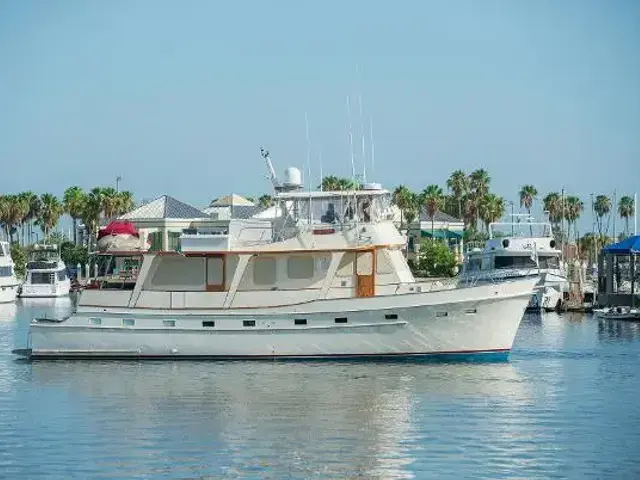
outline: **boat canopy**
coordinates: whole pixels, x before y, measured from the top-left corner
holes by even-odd
[[[605,253],[620,255],[640,254],[640,235],[636,235],[628,238],[620,242],[606,246],[604,249]]]
[[[435,229],[432,236],[432,230],[421,230],[421,237],[425,238],[430,238],[432,237],[436,239],[455,239],[457,240],[462,238],[463,236],[462,232],[458,232],[446,229]]]

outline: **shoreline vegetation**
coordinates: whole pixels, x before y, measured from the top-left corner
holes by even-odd
[[[62,258],[68,265],[85,264],[89,245],[77,245],[77,228],[79,221],[86,226],[88,242],[92,242],[97,234],[101,221],[109,221],[136,208],[133,192],[118,191],[112,187],[96,187],[88,191],[74,185],[66,190],[61,198],[49,193],[37,194],[30,191],[14,194],[0,194],[0,231],[12,246],[12,254],[18,272],[23,269],[30,246],[38,241],[38,230],[42,231],[42,240],[60,245]],[[489,223],[498,221],[507,214],[508,206],[513,211],[515,205],[491,191],[491,177],[485,169],[478,169],[468,174],[460,170],[452,171],[443,188],[436,184],[427,185],[422,191],[416,193],[403,184],[393,190],[392,201],[401,211],[400,230],[405,231],[418,217],[423,208],[432,220],[431,229],[433,234],[435,213],[439,210],[463,221],[465,243],[487,240]],[[574,242],[578,258],[593,262],[599,249],[607,244],[630,235],[629,224],[635,213],[634,197],[622,195],[615,204],[611,196],[602,194],[590,195],[590,205],[593,218],[591,231],[581,236],[576,224],[585,211],[585,203],[580,197],[563,192],[550,192],[542,197],[534,185],[523,185],[518,193],[519,207],[529,214],[536,203],[542,207],[556,239],[562,244]],[[417,270],[431,271],[435,269],[440,276],[453,268],[454,263],[441,249],[425,248],[418,260]],[[343,191],[361,187],[356,180],[326,175],[317,189]],[[73,238],[68,238],[55,230],[62,215],[69,215],[73,223]],[[273,205],[273,197],[266,194],[258,197],[256,203],[263,208]],[[622,220],[622,228],[617,233],[614,229],[617,216]],[[433,254],[442,260],[434,266]],[[443,272],[443,264],[447,265]]]

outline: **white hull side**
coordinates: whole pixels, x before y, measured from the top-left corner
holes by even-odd
[[[70,357],[208,357],[231,358],[375,356],[404,356],[434,354],[472,354],[493,353],[505,355],[511,349],[517,330],[531,294],[536,279],[513,282],[512,291],[500,298],[496,292],[504,293],[504,286],[483,286],[454,291],[347,300],[312,302],[313,306],[307,311],[272,313],[267,308],[260,311],[214,311],[196,314],[188,311],[143,312],[134,310],[104,313],[104,309],[77,313],[62,323],[35,323],[31,325],[30,341],[31,355],[35,357],[59,356]],[[135,319],[135,326],[123,326],[123,318]],[[432,304],[410,305],[421,300],[434,299]],[[163,320],[175,320],[175,327],[164,327]],[[350,310],[349,305],[356,307],[371,305],[371,309]],[[334,319],[347,317],[349,323],[337,324]],[[307,319],[307,325],[295,325],[295,319]],[[255,321],[255,326],[243,327],[243,320]],[[215,322],[215,327],[203,327],[202,321]],[[450,302],[438,302],[447,298]],[[100,325],[93,324],[99,318]]]
[[[69,294],[70,288],[70,280],[67,280],[61,281],[57,281],[53,284],[32,284],[24,283],[21,288],[20,295],[21,298],[54,298],[66,296]]]
[[[17,296],[19,285],[18,283],[10,285],[0,285],[0,303],[7,303],[14,302]]]

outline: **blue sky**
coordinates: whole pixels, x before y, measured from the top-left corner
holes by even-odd
[[[115,183],[116,175],[124,177],[120,187],[133,191],[139,200],[167,193],[200,207],[219,195],[233,192],[256,195],[270,190],[258,149],[264,145],[270,150],[278,173],[290,164],[306,168],[305,109],[309,119],[312,177],[319,178],[318,155],[321,151],[325,174],[351,175],[346,98],[350,94],[358,167],[361,171],[358,93],[362,94],[366,131],[370,115],[374,126],[375,176],[368,158],[368,174],[389,187],[403,183],[414,189],[445,181],[451,170],[485,168],[490,172],[494,191],[513,200],[522,184],[533,183],[542,194],[563,188],[588,202],[590,193],[631,192],[640,188],[640,2],[627,1],[478,1],[474,0],[374,2],[356,1],[210,1],[14,2],[0,0],[0,193],[28,190],[60,194],[72,183],[87,188]]]

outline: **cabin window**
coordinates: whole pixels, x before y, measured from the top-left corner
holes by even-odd
[[[176,321],[174,320],[163,320],[163,326],[166,327],[175,327],[176,325]]]
[[[539,265],[541,269],[559,269],[559,260],[558,256],[552,255],[554,256],[546,255],[540,255],[538,258]]]
[[[385,314],[385,319],[390,320],[394,320],[398,319],[398,315],[396,314]]]
[[[93,317],[89,319],[89,323],[92,325],[101,325],[102,321],[102,319],[100,318]]]
[[[307,325],[307,320],[305,319],[295,319],[294,322],[295,325]]]
[[[373,256],[372,252],[357,253],[357,275],[371,275],[373,271]]]
[[[436,312],[435,316],[438,317],[446,317],[448,316],[448,312],[444,311],[439,311],[441,312]]]
[[[335,318],[335,323],[338,324],[343,324],[348,323],[348,321],[347,317],[337,317],[339,318]]]
[[[7,277],[12,275],[12,267],[10,266],[3,266],[1,267],[0,268],[0,277]]]
[[[345,253],[341,259],[336,275],[338,277],[352,277],[354,273],[354,265],[355,257],[354,253]]]
[[[377,250],[376,255],[377,255],[376,260],[376,272],[381,275],[390,274],[394,274],[394,269],[386,254],[385,250]]]
[[[536,261],[528,255],[526,256],[495,256],[495,268],[498,269],[523,268],[537,268]]]
[[[287,259],[287,274],[289,279],[311,279],[314,275],[314,258],[311,256],[294,256]]]
[[[207,259],[207,285],[223,285],[223,273],[224,261],[222,257],[212,257]]]
[[[255,327],[256,323],[255,320],[244,320],[243,322],[243,326],[246,327]]]
[[[470,315],[476,314],[477,313],[477,309],[473,308],[475,309],[467,309],[465,310],[465,314]]]
[[[54,274],[50,272],[31,272],[30,277],[31,275],[31,284],[52,284],[53,282]]]
[[[135,326],[135,320],[133,319],[123,319],[122,322],[123,326]]]
[[[276,260],[272,257],[255,257],[253,264],[253,281],[255,285],[271,285],[275,283],[277,278],[276,271]]]
[[[202,324],[203,327],[215,327],[215,321],[203,321]]]
[[[160,262],[151,282],[151,290],[157,290],[190,291],[203,291],[205,288],[205,258],[197,257],[169,256],[167,257],[157,257]]]

